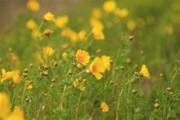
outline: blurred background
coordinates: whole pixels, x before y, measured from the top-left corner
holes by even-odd
[[[0,29],[0,34],[2,34],[10,30],[15,27],[16,20],[18,15],[21,14],[26,11],[26,6],[27,0],[0,0],[0,17],[1,15],[0,24],[1,28]],[[37,14],[41,14],[48,10],[55,12],[54,11],[62,12],[60,11],[71,10],[77,8],[78,6],[82,0],[39,0],[41,7],[41,11]]]

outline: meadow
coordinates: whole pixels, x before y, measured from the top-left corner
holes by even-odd
[[[85,0],[78,6],[76,10],[66,10],[62,12],[46,10],[46,12],[39,12],[42,9],[40,0],[27,0],[26,10],[17,16],[16,28],[0,36],[0,120],[179,120],[180,118],[180,21],[180,0],[175,0]]]

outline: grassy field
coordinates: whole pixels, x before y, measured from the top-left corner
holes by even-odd
[[[53,11],[46,10],[42,15],[39,12],[41,8],[41,4],[36,0],[27,0],[27,10],[17,16],[16,29],[0,36],[0,120],[179,120],[180,118],[180,21],[180,0],[84,0],[79,6],[77,10],[67,10],[63,12]]]

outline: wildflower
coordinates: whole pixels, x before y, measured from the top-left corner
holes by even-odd
[[[45,13],[43,17],[45,21],[54,21],[55,19],[54,14],[50,12],[46,12],[48,13]]]
[[[67,60],[68,56],[68,53],[67,52],[63,52],[62,54],[62,58],[65,60]]]
[[[123,18],[127,16],[128,14],[128,10],[124,8],[125,9],[117,9],[115,12],[115,13],[119,18]]]
[[[103,5],[103,7],[104,11],[109,13],[110,12],[114,12],[115,11],[117,6],[115,1],[113,0],[110,0],[106,1]]]
[[[0,92],[0,119],[4,119],[9,113],[10,112],[10,108],[9,97],[4,93]]]
[[[43,34],[48,37],[55,31],[52,30],[47,28],[47,29],[44,30]]]
[[[13,72],[12,79],[15,84],[17,84],[21,82],[20,75],[20,71],[18,70],[14,70]]]
[[[85,40],[86,36],[86,31],[85,30],[81,30],[78,34],[78,36],[81,41]]]
[[[90,72],[94,75],[97,80],[99,80],[103,77],[102,72],[103,74],[106,70],[110,70],[110,66],[111,60],[109,56],[101,56],[103,57],[98,57],[94,58],[93,62],[90,64],[89,68]]]
[[[25,120],[24,116],[24,112],[23,111],[20,107],[17,106],[13,109],[15,110],[8,116],[7,120]]]
[[[31,19],[27,21],[26,26],[28,29],[32,30],[36,30],[37,29],[37,25],[35,21],[32,19]]]
[[[52,47],[46,46],[48,47],[43,48],[43,54],[45,58],[47,58],[51,56],[55,53],[55,51]]]
[[[70,42],[77,42],[78,38],[78,34],[76,32],[69,28],[65,28],[61,33],[61,36],[68,38],[72,41]]]
[[[150,79],[151,77],[148,69],[146,65],[144,64],[143,64],[139,73],[144,77]]]
[[[89,61],[90,57],[88,52],[80,49],[76,52],[75,57],[76,61],[81,64],[83,65],[87,65],[85,64],[89,63]]]
[[[73,81],[73,87],[74,87],[80,90],[81,91],[85,91],[86,88],[84,83],[85,81],[85,79],[81,80],[83,79],[75,79],[77,80]]]
[[[97,8],[93,10],[92,15],[93,18],[100,19],[102,16],[102,11],[99,9]]]
[[[66,49],[70,46],[67,44],[63,44],[61,47],[61,48]]]
[[[104,40],[105,37],[103,31],[104,27],[102,23],[98,20],[93,18],[94,19],[91,19],[90,23],[91,21],[92,31],[93,35],[96,40]]]
[[[37,0],[28,0],[27,4],[27,8],[31,11],[33,12],[37,12],[39,10],[40,6]]]
[[[136,27],[136,22],[132,20],[131,20],[127,22],[127,26],[130,31],[133,31]]]
[[[33,30],[32,33],[32,38],[34,39],[41,38],[42,34],[41,32],[37,30]]]
[[[6,80],[10,78],[11,78],[13,73],[11,72],[6,72],[5,68],[4,70],[3,68],[1,71],[2,76],[1,74],[0,83],[1,83]]]
[[[109,107],[107,103],[103,101],[102,103],[101,101],[100,107],[102,112],[108,112],[109,111]]]
[[[64,28],[68,22],[69,20],[68,16],[61,16],[63,17],[59,17],[54,20],[56,21],[54,21],[56,26],[60,28]]]

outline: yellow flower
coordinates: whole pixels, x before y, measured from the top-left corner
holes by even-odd
[[[12,75],[12,79],[15,84],[17,84],[21,82],[20,75],[20,71],[19,70],[15,70],[11,73],[14,73]]]
[[[82,79],[75,79],[77,80],[73,81],[73,87],[74,87],[80,90],[81,91],[85,91],[86,88],[84,83],[85,81],[85,79],[81,80]]]
[[[85,30],[81,30],[78,34],[78,36],[81,41],[85,40],[86,36],[86,34],[87,34]]]
[[[9,98],[5,93],[0,92],[0,119],[3,119],[7,117],[10,111],[10,107]]]
[[[1,83],[6,80],[12,77],[13,73],[11,72],[6,72],[5,68],[4,70],[3,68],[1,71],[2,76],[1,74],[0,83]]]
[[[76,52],[75,57],[76,61],[81,64],[86,65],[88,62],[89,64],[89,61],[90,57],[88,52],[80,49]]]
[[[135,30],[136,26],[136,22],[132,20],[130,20],[127,22],[127,26],[130,31],[131,31]]]
[[[51,21],[51,22],[55,20],[54,14],[50,12],[46,12],[48,13],[45,13],[43,17],[45,21]]]
[[[54,20],[56,21],[54,21],[56,26],[60,28],[64,28],[68,22],[69,20],[68,16],[61,16],[63,17],[59,17]]]
[[[68,38],[72,41],[70,42],[77,42],[78,40],[78,34],[76,32],[69,28],[66,28],[61,32],[61,36]]]
[[[27,8],[31,11],[36,12],[39,10],[40,6],[38,2],[36,1],[38,0],[28,0],[27,4]]]
[[[128,10],[124,8],[125,9],[117,9],[115,12],[115,13],[119,18],[123,18],[127,16],[128,14]]]
[[[36,30],[37,29],[37,25],[35,21],[32,19],[31,19],[27,21],[26,26],[28,29],[32,30]]]
[[[23,111],[20,107],[17,106],[13,109],[15,110],[10,114],[6,120],[25,120],[24,116],[24,112]]]
[[[95,18],[100,19],[102,16],[102,11],[100,9],[96,8],[92,11],[92,17]]]
[[[102,23],[98,20],[94,18],[92,18],[90,22],[91,23],[93,36],[96,40],[104,40],[105,37],[103,31],[104,27]]]
[[[109,107],[107,103],[105,102],[101,102],[100,107],[102,112],[108,112],[109,111]]]
[[[46,46],[48,47],[43,48],[43,54],[45,58],[47,58],[51,56],[55,53],[55,51],[52,47]]]
[[[111,60],[109,56],[101,56],[103,57],[98,57],[94,58],[93,62],[90,64],[89,68],[90,72],[94,75],[97,80],[99,80],[103,77],[102,72],[103,74],[106,70],[110,70],[110,66]]]
[[[110,0],[106,1],[103,5],[104,12],[105,11],[109,13],[110,12],[114,12],[115,11],[117,6],[115,1],[113,0]]]
[[[151,78],[148,68],[145,64],[143,64],[139,73],[144,77],[150,79]]]
[[[49,37],[54,31],[48,28],[44,30],[43,33],[45,36]]]

